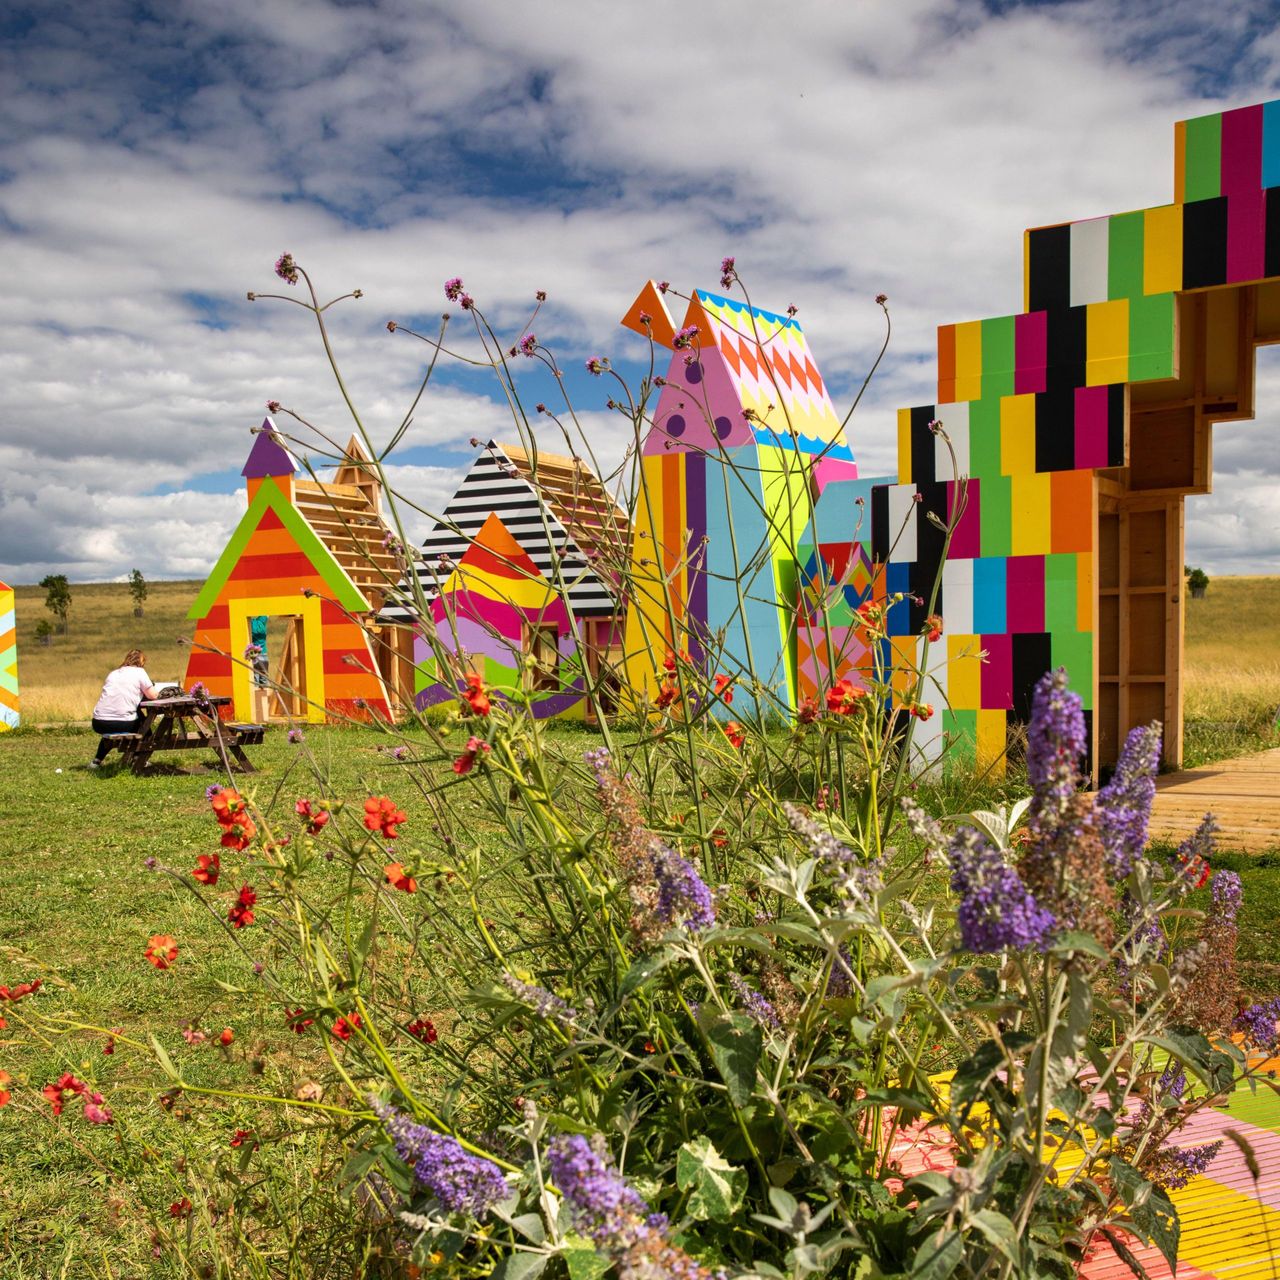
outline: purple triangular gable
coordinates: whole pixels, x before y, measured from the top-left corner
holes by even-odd
[[[256,438],[241,474],[247,478],[257,478],[292,475],[298,469],[289,454],[278,441],[274,434],[275,428],[271,418],[266,417]]]

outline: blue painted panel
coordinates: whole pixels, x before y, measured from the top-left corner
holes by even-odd
[[[891,562],[886,567],[886,590],[888,597],[902,592],[904,598],[890,608],[887,615],[886,629],[889,636],[900,636],[910,634],[910,605],[907,597],[910,592],[910,562]]]
[[[1262,177],[1262,186],[1266,188],[1280,185],[1280,101],[1273,101],[1265,104],[1263,110]]]
[[[983,635],[1002,634],[1006,632],[1007,576],[1006,560],[1003,556],[973,559],[973,619],[972,624],[974,633]]]
[[[801,540],[801,544],[810,546],[821,543],[871,542],[871,486],[896,483],[896,478],[872,477],[851,480],[834,480],[825,486],[815,505],[813,520]],[[862,498],[863,504],[859,507],[857,499]]]

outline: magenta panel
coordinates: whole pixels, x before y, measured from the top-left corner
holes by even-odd
[[[1045,629],[1045,562],[1043,556],[1010,556],[1006,562],[1006,607],[1007,627],[1010,633],[1042,633]]]
[[[988,656],[981,669],[981,705],[985,710],[1012,709],[1012,638],[1009,634],[997,635],[982,635],[981,646]]]
[[[1046,388],[1047,342],[1047,313],[1042,310],[1015,316],[1015,394],[1030,394],[1043,392]]]
[[[1257,193],[1261,190],[1262,180],[1263,105],[1259,104],[1223,113],[1221,140],[1221,194],[1233,197],[1245,193]]]
[[[1228,197],[1227,258],[1227,282],[1239,282],[1262,278],[1265,274],[1265,193],[1260,189],[1236,192]]]
[[[948,560],[979,558],[981,555],[980,480],[970,477],[967,487],[967,501],[964,513],[953,535],[948,552]],[[948,521],[954,516],[957,484],[951,480],[947,485],[947,505]]]
[[[1075,469],[1105,468],[1109,465],[1108,452],[1108,420],[1109,388],[1105,386],[1075,388]]]

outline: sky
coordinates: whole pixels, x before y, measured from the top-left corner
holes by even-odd
[[[78,581],[205,576],[245,506],[239,470],[271,399],[343,442],[353,428],[311,316],[287,302],[247,294],[295,294],[271,270],[286,250],[309,272],[324,300],[361,290],[326,313],[341,373],[363,423],[380,450],[393,438],[423,374],[430,348],[388,322],[434,334],[449,311],[448,346],[389,464],[415,538],[448,498],[475,454],[470,438],[512,438],[512,414],[492,373],[465,362],[482,356],[472,318],[446,302],[442,282],[457,275],[505,344],[526,331],[539,289],[548,293],[532,327],[564,369],[563,392],[535,361],[517,362],[517,391],[527,407],[568,394],[588,442],[607,470],[622,459],[631,427],[605,407],[618,388],[584,373],[585,359],[604,355],[631,382],[644,370],[646,344],[616,324],[648,278],[717,290],[721,257],[732,254],[757,306],[795,307],[837,407],[854,395],[884,338],[877,293],[889,295],[890,350],[849,425],[863,474],[896,471],[896,409],[934,399],[936,325],[1020,310],[1023,228],[1170,201],[1174,121],[1280,95],[1280,11],[1235,0],[1092,0],[1030,4],[969,0],[895,0],[612,4],[318,0],[67,0],[57,5],[8,0],[0,20],[0,579],[24,584],[56,571]],[[1188,500],[1187,559],[1214,574],[1280,571],[1280,352],[1260,352],[1257,421],[1215,429],[1213,496]],[[540,420],[542,446],[565,452],[552,422]]]

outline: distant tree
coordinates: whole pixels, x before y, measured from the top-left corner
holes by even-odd
[[[129,580],[130,593],[134,601],[134,618],[140,618],[144,616],[143,604],[148,594],[149,588],[140,569],[134,568],[131,572]]]
[[[46,619],[41,619],[37,624],[34,630],[35,637],[40,644],[47,647],[51,642],[51,638],[54,633],[54,626]]]
[[[45,605],[59,620],[61,634],[65,635],[68,629],[67,618],[72,599],[67,577],[61,574],[47,576],[38,584],[47,591]]]
[[[1201,569],[1197,567],[1190,569],[1187,575],[1187,582],[1192,598],[1203,598],[1205,594],[1210,581],[1208,575]]]

